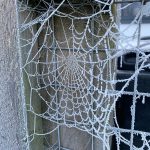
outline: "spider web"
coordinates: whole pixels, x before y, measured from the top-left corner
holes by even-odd
[[[110,140],[115,136],[118,150],[120,149],[120,143],[130,146],[130,150],[139,149],[143,150],[145,148],[150,149],[149,142],[149,137],[150,133],[136,130],[134,128],[136,109],[136,100],[143,97],[143,104],[145,97],[150,97],[150,93],[142,93],[137,90],[138,76],[141,71],[150,66],[147,62],[150,54],[144,53],[146,50],[140,44],[140,33],[143,15],[148,15],[149,9],[149,4],[141,6],[137,14],[124,30],[120,29],[119,21],[121,11],[126,9],[133,4],[129,3],[122,5],[115,5],[113,0],[94,0],[96,1],[85,0],[81,2],[78,0],[64,0],[60,1],[50,0],[26,0],[22,1],[18,1],[19,27],[20,37],[20,44],[22,56],[22,69],[24,80],[27,116],[27,125],[29,130],[27,137],[27,144],[33,143],[36,136],[45,136],[52,134],[57,130],[60,130],[60,126],[72,127],[84,131],[103,142],[101,149],[111,150],[111,144]],[[122,95],[131,95],[133,98],[131,109],[132,120],[130,129],[124,129],[119,126],[116,114],[116,103]],[[136,53],[136,58],[135,71],[128,77],[124,79],[116,79],[118,59],[120,60],[120,68],[122,63],[122,57],[132,52]],[[133,144],[133,139],[135,135],[140,136],[142,143],[140,148]],[[136,31],[130,36],[126,36],[126,32],[132,25],[136,26]],[[134,82],[134,91],[128,91],[125,89],[129,86],[130,82]],[[40,118],[45,122],[50,121],[49,123],[45,123],[46,129],[42,129],[42,121],[36,118]],[[123,85],[120,90],[116,90],[116,85],[120,83]],[[130,134],[130,139],[123,135],[125,133]],[[48,143],[50,149],[53,149],[50,144]]]

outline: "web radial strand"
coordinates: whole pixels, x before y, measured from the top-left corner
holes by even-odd
[[[149,97],[150,93],[138,91],[137,85],[139,73],[143,70],[150,67],[148,61],[150,54],[144,52],[148,49],[142,47],[140,42],[141,34],[140,25],[144,16],[148,17],[149,3],[143,5],[139,4],[138,11],[131,18],[128,23],[124,28],[120,28],[120,19],[124,13],[120,16],[121,12],[128,10],[134,3],[115,4],[115,0],[86,0],[82,1],[76,0],[64,0],[60,1],[54,0],[18,0],[18,5],[20,40],[22,55],[22,73],[24,80],[28,125],[29,135],[27,136],[30,145],[39,136],[44,137],[45,145],[50,149],[60,147],[60,142],[56,143],[50,142],[48,135],[51,137],[56,130],[60,131],[62,126],[73,128],[83,131],[102,142],[102,150],[111,150],[111,142],[114,137],[117,148],[119,150],[121,143],[129,147],[133,150],[146,148],[150,150],[149,139],[150,133],[135,129],[136,103],[137,100],[143,98],[142,102],[145,103],[145,97]],[[134,102],[131,106],[131,126],[128,128],[123,128],[119,123],[117,115],[118,113],[116,107],[117,103],[123,95],[131,96]],[[136,61],[136,67],[129,76],[119,79],[117,76],[117,69],[122,67],[124,57],[130,53],[134,53],[138,54]],[[141,148],[137,147],[133,140],[135,136],[141,137]],[[126,90],[132,81],[134,85],[134,90]],[[133,26],[134,30],[131,34],[127,34]],[[117,90],[117,85],[121,85],[121,89]],[[62,139],[58,137],[60,141]]]

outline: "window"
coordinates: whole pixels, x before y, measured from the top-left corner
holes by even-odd
[[[129,6],[125,9],[122,10],[121,17],[121,23],[124,24],[128,24],[132,22],[141,10],[142,8],[142,4],[139,2],[136,2],[132,3],[128,3]],[[143,16],[142,22],[145,23],[150,23],[150,17],[148,16]],[[121,7],[123,7],[127,6],[127,4],[122,4]]]

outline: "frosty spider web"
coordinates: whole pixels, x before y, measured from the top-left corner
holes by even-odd
[[[149,4],[141,6],[138,12],[126,29],[120,31],[118,20],[120,12],[130,7],[133,3],[128,3],[122,6],[115,5],[113,0],[94,0],[96,1],[85,0],[81,2],[78,0],[64,0],[60,1],[54,0],[19,0],[18,4],[20,39],[20,44],[22,56],[22,70],[24,81],[26,103],[28,128],[27,143],[29,145],[35,141],[36,137],[44,137],[47,149],[61,149],[60,134],[62,125],[71,128],[76,128],[85,132],[91,135],[93,141],[94,137],[102,142],[102,146],[98,149],[110,150],[112,137],[115,136],[118,150],[120,149],[120,143],[128,145],[130,150],[139,149],[150,148],[149,143],[149,137],[150,133],[137,130],[134,128],[136,109],[136,100],[142,97],[144,102],[145,97],[149,97],[150,93],[143,93],[138,91],[137,86],[139,73],[150,65],[147,62],[150,54],[145,53],[147,50],[140,45],[140,33],[143,15],[148,15],[149,8]],[[130,95],[133,97],[131,109],[132,120],[130,129],[122,128],[119,126],[116,114],[116,103],[122,95]],[[123,56],[132,52],[136,53],[136,60],[135,71],[128,77],[124,79],[116,79],[117,65],[117,61],[119,58],[121,67]],[[133,141],[135,134],[141,137],[142,144],[140,148],[135,145]],[[125,34],[132,25],[136,25],[136,30],[130,37]],[[49,138],[55,138],[51,135],[56,131],[59,139],[56,143],[50,142]],[[126,89],[132,81],[134,84],[134,91],[128,91]],[[119,83],[123,83],[121,89],[117,90],[115,86]],[[130,134],[128,139],[123,133]],[[131,41],[136,41],[136,44],[131,43]]]

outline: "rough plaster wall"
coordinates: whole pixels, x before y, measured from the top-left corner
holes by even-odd
[[[24,133],[25,133],[22,127],[23,123],[23,121],[21,121],[22,115],[23,114],[19,113],[22,109],[21,98],[21,90],[19,59],[17,44],[17,29],[16,27],[17,25],[15,0],[0,0],[0,150],[19,150],[24,149],[24,144],[22,143],[23,141]]]

